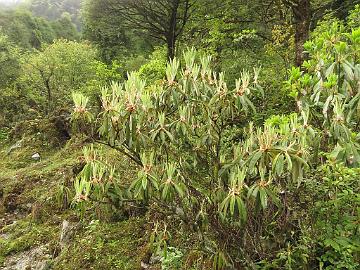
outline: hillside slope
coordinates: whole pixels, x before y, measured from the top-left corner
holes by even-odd
[[[139,269],[143,250],[147,250],[144,241],[144,231],[145,221],[144,217],[123,217],[105,222],[100,222],[93,216],[86,217],[81,222],[75,210],[71,208],[71,194],[73,187],[72,181],[81,167],[82,148],[84,144],[81,140],[72,140],[62,147],[58,148],[49,147],[29,138],[23,138],[20,143],[14,144],[9,154],[9,143],[1,143],[0,150],[0,269],[14,270],[19,269],[132,269]],[[36,161],[31,158],[33,154],[39,152],[42,160]]]

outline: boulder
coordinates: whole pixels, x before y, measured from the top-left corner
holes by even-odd
[[[24,270],[28,269],[37,270],[45,270],[49,269],[51,260],[51,256],[48,252],[47,246],[39,246],[23,252],[7,257],[5,262],[5,266],[1,269],[8,270]]]

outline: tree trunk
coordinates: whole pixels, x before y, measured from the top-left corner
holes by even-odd
[[[309,36],[310,29],[311,15],[311,7],[310,0],[298,0],[297,3],[292,6],[292,10],[294,18],[295,26],[295,62],[296,66],[301,66],[306,59],[306,55],[304,53],[304,43],[308,40]]]
[[[179,6],[179,0],[174,0],[173,2],[172,9],[169,26],[169,31],[167,37],[168,60],[169,59],[171,60],[175,57],[176,41],[177,18]]]
[[[50,82],[50,78],[45,80],[45,84],[47,92],[48,106],[47,111],[47,115],[49,115],[51,111],[52,107],[52,98],[51,91]]]
[[[168,37],[167,42],[167,56],[168,60],[173,60],[175,56],[175,45],[176,39],[171,37]]]
[[[47,106],[46,110],[47,110],[46,114],[49,115],[51,110],[52,94],[51,88],[50,85],[50,80],[52,76],[52,72],[49,76],[45,76],[45,75],[43,71],[44,70],[38,69],[41,77],[44,83],[46,89],[47,97]]]

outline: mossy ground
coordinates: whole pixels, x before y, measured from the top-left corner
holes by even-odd
[[[131,218],[128,220],[119,222],[109,223],[95,221],[83,228],[76,236],[73,243],[64,251],[59,256],[53,269],[119,269],[130,270],[141,269],[140,264],[142,257],[144,243],[143,239],[144,227],[144,218]]]
[[[38,246],[47,246],[52,257],[51,269],[139,269],[145,244],[144,239],[144,231],[145,217],[134,217],[114,222],[105,222],[96,221],[96,216],[90,216],[81,222],[74,210],[64,206],[59,190],[60,186],[64,185],[72,189],[72,181],[76,175],[77,167],[81,163],[82,147],[87,144],[83,141],[74,139],[70,141],[63,147],[54,148],[35,143],[25,145],[7,154],[10,144],[6,142],[0,142],[0,269],[9,257]],[[79,229],[67,248],[60,250],[59,241],[62,223],[64,219],[80,223]],[[129,178],[125,175],[131,175],[131,166],[115,153],[104,148],[102,150],[109,158],[122,165],[125,181]],[[31,155],[36,152],[40,153],[42,159],[37,162],[31,159]]]

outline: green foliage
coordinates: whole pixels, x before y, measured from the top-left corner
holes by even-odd
[[[54,35],[51,28],[48,23],[44,20],[40,18],[35,18],[28,12],[21,10],[11,10],[9,11],[0,11],[1,15],[0,24],[3,30],[15,44],[23,48],[29,49],[32,48],[40,48],[42,42],[49,42],[56,37]]]
[[[346,168],[341,164],[330,164],[325,165],[321,169],[323,176],[322,181],[314,186],[315,193],[320,194],[324,198],[317,201],[313,210],[313,215],[317,217],[316,228],[319,232],[318,237],[319,260],[320,268],[325,269],[357,269],[360,265],[360,236],[359,238],[360,226],[358,223],[360,216],[360,202],[358,178],[359,174],[359,170]]]
[[[295,202],[293,204],[294,208],[300,211],[301,219],[299,222],[300,233],[299,237],[293,238],[289,242],[287,246],[278,252],[276,259],[259,264],[267,269],[278,268],[284,265],[286,269],[298,269],[307,265],[313,268],[320,269],[357,269],[359,266],[360,251],[359,224],[358,225],[360,204],[359,197],[359,186],[358,181],[359,173],[359,169],[348,168],[341,164],[329,162],[319,167],[314,173],[314,176],[307,181],[304,186],[304,190],[298,194],[301,202],[305,202],[308,206],[304,207]]]
[[[73,125],[77,128],[79,132],[84,132],[84,126],[82,125],[85,125],[93,120],[93,115],[87,110],[87,106],[89,102],[89,98],[85,97],[79,93],[73,93],[72,96],[75,106],[72,116]]]
[[[99,52],[102,60],[107,63],[110,63],[114,60],[118,60],[124,62],[131,61],[135,58],[143,58],[145,53],[146,54],[152,50],[148,40],[150,38],[144,31],[136,32],[126,24],[124,17],[120,16],[116,10],[112,10],[112,8],[122,2],[107,0],[106,2],[97,0],[85,0],[82,4],[82,13],[84,24],[83,34],[86,39],[91,41],[99,47]],[[137,70],[139,66],[134,69],[128,67],[125,71]]]
[[[0,27],[13,43],[22,48],[27,49],[31,49],[33,48],[40,49],[42,45],[50,43],[55,39],[62,38],[73,40],[78,38],[79,36],[73,24],[69,20],[68,15],[64,14],[64,16],[58,20],[53,22],[50,22],[43,18],[33,16],[30,12],[23,9],[17,9],[13,10],[0,10]]]
[[[359,99],[358,86],[360,79],[359,45],[360,35],[360,28],[355,28],[347,31],[343,23],[334,19],[329,23],[325,22],[320,25],[314,33],[314,37],[305,44],[305,48],[309,54],[309,60],[303,64],[304,71],[300,71],[300,68],[293,68],[290,72],[290,77],[287,83],[290,95],[296,98],[299,110],[311,112],[310,122],[322,124],[318,127],[324,129],[320,137],[325,138],[330,137],[329,145],[315,146],[320,149],[326,151],[333,149],[331,157],[355,166],[360,161],[358,151],[358,146],[356,136],[353,132],[358,132],[358,118]]]
[[[224,1],[196,1],[195,15],[196,19],[190,22],[185,31],[182,46],[193,46],[213,57],[213,70],[224,72],[225,78],[231,87],[241,70],[250,70],[255,66],[262,66],[261,78],[261,85],[266,93],[266,99],[254,98],[253,102],[256,107],[261,108],[253,115],[251,120],[260,125],[273,114],[289,113],[294,109],[291,99],[284,98],[285,93],[278,90],[282,86],[281,82],[286,78],[286,71],[290,66],[294,57],[294,41],[290,9],[286,10],[282,4],[283,1],[241,1],[228,0]],[[266,14],[268,19],[264,21],[261,14]]]
[[[358,269],[360,258],[360,199],[359,195],[360,137],[359,123],[360,117],[360,52],[359,5],[351,12],[346,22],[330,17],[318,25],[305,45],[307,59],[301,67],[293,67],[285,74],[299,45],[294,37],[298,26],[296,7],[288,1],[192,1],[191,12],[192,19],[178,45],[197,45],[201,52],[211,52],[212,58],[192,49],[185,50],[181,56],[166,63],[166,51],[158,46],[147,59],[148,43],[134,31],[128,29],[122,17],[110,14],[101,1],[86,1],[84,5],[85,35],[98,46],[99,51],[87,42],[78,42],[61,39],[49,44],[57,35],[78,39],[74,24],[77,12],[56,12],[53,0],[31,1],[36,11],[54,20],[50,23],[20,10],[3,12],[0,21],[4,34],[0,34],[0,87],[1,125],[7,126],[20,113],[22,118],[36,118],[16,127],[8,136],[8,129],[0,129],[0,139],[3,145],[10,138],[23,138],[24,149],[13,150],[0,164],[5,166],[0,179],[6,185],[4,203],[15,196],[17,203],[25,204],[29,201],[44,204],[46,208],[39,217],[32,215],[37,223],[45,222],[54,203],[57,211],[75,209],[79,215],[81,225],[96,219],[80,229],[69,248],[62,251],[54,262],[54,269],[117,269],[132,269],[159,257],[162,269]],[[46,160],[46,152],[39,163],[33,162],[30,158],[36,147],[49,147],[58,134],[51,117],[41,120],[46,113],[55,115],[69,107],[71,97],[74,102],[71,118],[75,133],[80,133],[81,145],[85,145],[82,156],[76,160],[76,149],[64,148],[55,159]],[[47,240],[42,232],[19,230],[22,236],[0,241],[0,265],[10,255]],[[352,1],[326,1],[310,1],[315,23],[324,13],[321,9],[330,8],[332,16],[343,17]],[[70,0],[60,2],[63,8],[78,6]],[[49,227],[36,224],[35,228],[44,231]],[[98,52],[107,64],[97,61]],[[120,219],[130,219],[122,222],[110,223]],[[145,218],[133,218],[144,214]],[[23,169],[13,172],[14,167]],[[17,196],[19,186],[22,194]]]
[[[71,200],[73,196],[72,191],[72,189],[71,189],[62,183],[62,184],[59,185],[57,192],[55,196],[56,201],[57,205],[60,209],[66,209],[70,206]]]
[[[21,51],[7,36],[2,33],[0,28],[0,104],[1,108],[0,115],[0,126],[8,126],[10,121],[11,123],[14,118],[13,112],[16,111],[19,113],[23,113],[25,107],[23,101],[23,93],[17,90],[15,86],[15,82],[21,75]]]
[[[360,27],[360,6],[359,4],[355,6],[355,7],[350,13],[347,19],[348,26],[351,28],[356,28]]]
[[[31,54],[25,60],[23,66],[23,73],[20,79],[19,84],[23,87],[30,90],[28,94],[35,101],[40,112],[50,112],[56,109],[69,106],[72,91],[80,91],[89,93],[94,98],[91,90],[106,82],[106,76],[110,74],[96,59],[96,50],[89,44],[85,42],[78,43],[78,42],[63,40],[58,40],[51,45],[45,47],[43,51]],[[100,75],[103,81],[97,80]]]
[[[172,270],[181,269],[182,263],[182,259],[183,255],[181,251],[173,247],[168,247],[167,254],[167,256],[161,258],[161,264],[162,270]]]
[[[148,62],[148,63],[145,64],[141,66],[138,72],[140,77],[145,80],[150,84],[154,84],[154,83],[164,79],[165,77],[166,60],[166,51],[164,47],[160,47],[152,53]]]
[[[204,47],[206,52],[217,57],[219,53],[222,54],[222,50],[227,51],[227,49],[236,49],[236,47],[240,47],[243,49],[248,49],[248,45],[255,48],[262,42],[258,35],[258,27],[261,23],[256,21],[257,16],[260,14],[258,9],[262,10],[261,3],[256,1],[252,3],[241,2],[232,0],[218,1],[208,1],[194,1],[195,8],[198,18],[190,23],[187,34],[191,35],[191,42],[195,42],[198,47]]]
[[[14,82],[19,75],[19,69],[20,65],[19,61],[20,55],[20,51],[9,39],[9,38],[0,31],[0,77],[0,88],[4,88]]]
[[[259,84],[259,70],[255,69],[253,73],[243,71],[233,88],[228,87],[223,74],[211,71],[211,57],[199,57],[196,51],[192,49],[184,53],[183,64],[175,58],[165,69],[166,79],[165,83],[149,86],[133,72],[123,84],[113,84],[111,88],[102,90],[103,111],[97,119],[101,123],[99,133],[104,143],[126,155],[138,165],[138,175],[131,185],[119,187],[118,199],[123,203],[132,198],[140,204],[156,205],[183,222],[197,224],[193,229],[212,262],[214,269],[222,269],[230,265],[237,267],[247,267],[266,254],[259,251],[263,249],[278,256],[259,261],[258,265],[292,270],[305,265],[318,265],[323,269],[342,268],[355,269],[359,242],[352,235],[359,227],[352,222],[357,218],[356,210],[339,222],[335,212],[329,215],[332,219],[316,218],[314,223],[312,217],[331,213],[330,206],[344,204],[337,213],[345,213],[357,206],[356,186],[349,186],[344,193],[336,188],[340,195],[318,198],[325,194],[333,194],[327,187],[334,187],[336,177],[320,185],[320,191],[310,184],[313,179],[311,174],[320,175],[323,167],[318,167],[324,160],[343,161],[352,166],[357,166],[358,147],[356,132],[356,120],[358,73],[358,62],[357,29],[347,33],[341,22],[335,21],[330,26],[320,26],[314,34],[314,38],[305,45],[311,57],[304,64],[305,72],[295,67],[291,71],[287,86],[299,106],[299,113],[293,113],[286,116],[274,116],[266,120],[263,128],[245,124],[236,141],[232,141],[234,124],[240,125],[257,110],[250,97],[263,89]],[[150,241],[166,255],[171,237],[165,224],[164,229],[157,232]],[[93,181],[83,178],[84,183],[80,193],[90,201],[90,196],[96,196],[97,192],[92,191]],[[287,202],[287,196],[294,198],[303,196],[314,206],[311,211],[295,201]],[[288,202],[296,209],[285,221],[280,221],[288,209]],[[306,218],[299,220],[296,216],[307,211]],[[284,240],[276,238],[282,231]],[[263,224],[261,228],[256,228],[257,221]],[[300,227],[294,227],[292,222],[298,222]],[[346,176],[346,169],[338,175]],[[107,197],[103,193],[98,199]],[[312,224],[312,230],[305,229]],[[224,234],[230,235],[225,241]],[[324,175],[330,177],[330,171]],[[104,179],[110,178],[104,173]],[[313,191],[304,192],[308,188]]]
[[[57,38],[63,38],[71,40],[78,40],[80,36],[78,30],[77,32],[76,26],[72,23],[70,14],[68,13],[63,13],[60,18],[55,21],[51,23],[52,27]]]
[[[222,139],[226,130],[231,129],[234,121],[253,112],[255,108],[249,98],[254,91],[259,91],[258,78],[259,71],[255,69],[253,74],[243,72],[234,89],[229,90],[222,74],[213,73],[210,67],[210,57],[201,57],[198,61],[196,51],[190,50],[184,54],[184,66],[181,70],[179,62],[176,58],[167,67],[166,72],[167,82],[152,89],[145,87],[145,83],[135,74],[130,74],[128,80],[122,85],[114,83],[110,89],[103,89],[102,94],[103,110],[98,121],[102,123],[99,131],[105,143],[131,158],[139,167],[138,176],[130,187],[131,194],[120,188],[114,194],[121,201],[124,195],[146,203],[162,201],[171,209],[181,208],[183,218],[215,220],[223,224],[243,228],[248,222],[249,209],[255,207],[256,211],[251,214],[251,219],[256,218],[259,213],[268,209],[270,205],[280,209],[279,190],[301,183],[308,156],[308,141],[314,132],[306,125],[306,119],[299,121],[296,115],[291,116],[290,121],[281,125],[276,129],[269,125],[256,129],[251,125],[244,133],[244,140],[227,149]],[[98,200],[109,197],[105,193],[112,184],[115,170],[90,160],[76,183],[77,198],[86,201],[92,196]],[[211,230],[211,226],[202,229]]]
[[[0,129],[0,141],[4,141],[8,139],[8,133],[9,131],[7,129],[3,128],[4,129]]]
[[[30,0],[26,5],[29,10],[36,16],[43,17],[50,20],[54,21],[61,18],[65,14],[69,14],[72,23],[76,24],[77,29],[81,29],[80,11],[81,5],[81,1],[77,0]]]
[[[113,156],[109,155],[109,149],[100,150],[92,145],[83,149],[83,154],[82,158],[86,165],[83,168],[78,176],[74,181],[75,193],[72,199],[72,204],[78,211],[79,216],[83,218],[87,217],[86,213],[90,209],[95,211],[95,216],[99,219],[103,218],[107,220],[115,216],[123,216],[127,208],[127,204],[131,204],[133,200],[130,199],[125,187],[129,187],[134,172],[131,165],[127,164],[128,160],[122,160],[118,163],[114,162],[119,156]]]

